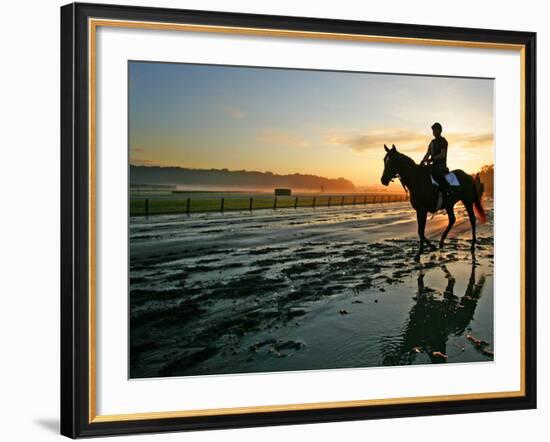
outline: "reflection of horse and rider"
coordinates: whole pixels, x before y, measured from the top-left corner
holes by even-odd
[[[414,362],[418,353],[426,354],[432,362],[445,362],[448,351],[448,341],[450,337],[461,336],[466,332],[473,318],[486,280],[485,275],[481,275],[476,281],[476,263],[472,262],[467,286],[462,297],[458,297],[455,293],[455,278],[445,266],[441,267],[447,280],[447,285],[442,296],[433,296],[434,290],[425,286],[423,269],[419,270],[417,282],[418,286],[417,301],[410,310],[408,319],[400,335],[401,341],[398,346],[390,339],[383,349],[383,365],[410,364]],[[477,350],[487,356],[492,357],[492,352],[483,347],[478,345]]]
[[[481,195],[479,177],[475,178],[459,169],[449,172],[447,165],[447,158],[448,142],[442,135],[442,127],[440,123],[433,123],[432,128],[434,138],[430,143],[427,151],[419,166],[411,158],[398,151],[394,144],[390,150],[385,144],[384,170],[381,179],[382,184],[387,186],[394,178],[399,178],[403,186],[409,194],[411,204],[416,211],[417,215],[419,242],[419,249],[416,259],[422,254],[424,243],[434,251],[435,247],[425,236],[425,227],[428,212],[434,213],[442,209],[446,210],[448,217],[448,224],[441,237],[438,247],[443,248],[445,239],[455,223],[454,205],[459,201],[463,203],[470,221],[472,232],[471,252],[474,253],[476,240],[476,216],[482,223],[486,222],[486,215],[480,200]]]

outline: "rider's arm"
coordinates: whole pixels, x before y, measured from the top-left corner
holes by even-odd
[[[446,147],[442,147],[440,153],[432,157],[432,160],[435,161],[441,160],[445,158],[446,157],[447,149]]]
[[[430,152],[430,147],[428,147],[428,149],[426,153],[421,162],[421,164],[427,162],[430,156],[431,150]]]

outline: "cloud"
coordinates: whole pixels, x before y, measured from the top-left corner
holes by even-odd
[[[132,147],[131,150],[132,153],[144,153],[145,151],[145,149],[140,147]]]
[[[327,143],[332,145],[348,147],[358,152],[364,152],[372,150],[378,150],[382,148],[384,144],[394,144],[402,148],[421,145],[426,143],[426,138],[423,134],[409,130],[397,129],[373,129],[360,133],[351,133],[343,131],[333,130],[326,134],[325,139]]]
[[[260,131],[257,135],[258,140],[264,143],[273,145],[278,146],[306,148],[311,146],[311,142],[305,137],[286,131],[271,129],[265,129]]]
[[[494,142],[494,138],[492,133],[472,134],[465,134],[455,133],[457,134],[452,134],[447,137],[448,141],[454,140],[455,144],[465,148],[486,147],[492,147]],[[448,138],[451,137],[451,139]]]
[[[237,108],[231,107],[226,107],[223,109],[225,113],[234,119],[238,120],[242,120],[243,119],[247,116],[247,112],[241,110]]]
[[[381,149],[385,143],[390,147],[393,143],[402,150],[406,151],[426,149],[433,136],[429,133],[405,129],[374,129],[359,133],[352,133],[340,130],[332,130],[325,134],[325,140],[329,145],[347,147],[359,152],[367,152]],[[493,133],[486,133],[449,132],[443,134],[448,141],[450,147],[474,148],[489,147],[493,145]]]

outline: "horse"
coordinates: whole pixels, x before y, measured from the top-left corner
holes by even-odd
[[[475,252],[476,236],[476,216],[481,223],[485,223],[487,219],[474,178],[470,175],[459,169],[453,171],[458,179],[460,185],[454,188],[450,196],[443,199],[443,207],[438,208],[438,188],[432,184],[428,168],[415,163],[415,161],[406,155],[397,151],[394,144],[390,150],[384,143],[386,154],[384,158],[384,170],[380,181],[385,187],[395,178],[399,178],[403,186],[409,194],[410,203],[416,211],[419,239],[419,250],[414,259],[419,261],[425,243],[433,251],[437,250],[425,236],[425,227],[428,212],[433,213],[445,208],[448,218],[448,224],[442,234],[439,244],[439,249],[443,249],[445,240],[456,220],[453,208],[458,201],[462,202],[468,214],[472,232],[472,238],[470,250],[473,257]]]

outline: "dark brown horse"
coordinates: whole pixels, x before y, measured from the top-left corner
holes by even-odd
[[[425,227],[428,212],[435,213],[438,209],[438,188],[432,185],[428,168],[418,165],[409,157],[397,151],[394,144],[391,149],[384,145],[386,152],[384,159],[384,171],[381,178],[382,184],[386,186],[395,178],[399,178],[409,193],[412,207],[416,210],[418,227],[418,233],[420,240],[418,253],[416,259],[422,254],[424,243],[433,250],[437,250],[425,236]],[[460,185],[452,188],[452,193],[443,203],[442,208],[446,210],[448,217],[448,224],[441,237],[439,244],[440,249],[444,246],[444,241],[455,222],[454,205],[461,200],[467,212],[471,224],[472,234],[472,242],[470,250],[474,253],[476,240],[476,215],[482,223],[486,222],[486,215],[480,200],[474,179],[472,176],[459,169],[453,171],[457,177]]]

